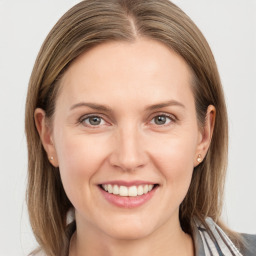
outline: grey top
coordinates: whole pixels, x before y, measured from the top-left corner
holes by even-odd
[[[243,237],[245,241],[245,245],[246,249],[244,249],[241,253],[245,256],[256,256],[256,235],[242,234]]]
[[[241,254],[244,256],[256,256],[256,235],[245,234],[241,234],[243,238],[245,243],[245,247],[241,250]],[[193,236],[195,247],[195,256],[206,256],[202,239],[199,232],[197,228],[195,228],[193,232]],[[214,256],[221,256],[221,255],[226,256],[222,254],[218,254],[220,255],[213,255]]]
[[[195,249],[195,256],[208,256],[206,255],[215,256],[228,256],[226,255],[235,256],[256,256],[256,235],[242,234],[241,235],[243,239],[243,243],[244,245],[240,252],[238,250],[224,233],[223,232],[221,236],[220,228],[213,222],[211,218],[207,218],[207,221],[211,230],[211,231],[215,232],[215,236],[213,232],[213,239],[217,240],[213,240],[207,234],[209,230],[205,229],[203,225],[193,225],[193,237]],[[47,256],[42,251],[31,255],[34,256]],[[220,237],[217,235],[220,234]]]

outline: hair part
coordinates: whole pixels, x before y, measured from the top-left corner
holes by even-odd
[[[142,36],[161,42],[182,56],[191,69],[194,76],[193,84],[191,84],[195,100],[196,110],[199,124],[204,125],[208,105],[214,105],[216,109],[216,115],[215,126],[210,147],[204,161],[195,168],[189,190],[180,207],[180,222],[184,232],[191,233],[191,221],[195,216],[204,223],[205,217],[210,217],[226,230],[219,220],[222,208],[224,184],[226,171],[228,142],[228,133],[227,114],[223,92],[216,64],[208,44],[200,31],[187,15],[171,2],[167,0],[156,1],[152,0],[143,1],[137,0],[85,0],[76,5],[63,15],[50,32],[43,44],[36,60],[30,79],[27,97],[25,126],[28,146],[28,174],[27,201],[31,225],[36,238],[42,249],[50,256],[67,254],[70,238],[74,230],[74,223],[67,226],[66,219],[67,212],[72,205],[63,188],[58,168],[54,168],[49,162],[35,126],[34,112],[37,107],[45,110],[46,116],[49,120],[54,117],[55,104],[60,88],[61,77],[76,58],[96,45],[111,41],[122,41],[133,42]],[[229,232],[230,236],[234,238],[235,233]]]

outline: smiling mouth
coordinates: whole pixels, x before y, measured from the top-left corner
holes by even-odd
[[[153,190],[158,186],[160,185],[156,184],[146,184],[134,186],[124,186],[122,185],[120,186],[116,184],[101,184],[100,187],[102,189],[108,193],[123,197],[134,197],[141,196],[148,193]]]

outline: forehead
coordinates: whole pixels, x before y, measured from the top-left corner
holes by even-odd
[[[165,95],[167,101],[171,97],[181,98],[185,96],[185,90],[191,93],[191,86],[192,73],[189,67],[181,57],[162,43],[150,39],[142,38],[134,42],[110,42],[99,45],[78,57],[71,65],[64,75],[61,82],[61,90],[62,98],[69,98],[70,101],[80,100],[95,99],[103,101],[112,94],[118,97],[127,98],[131,96],[143,100],[149,99],[156,101]]]

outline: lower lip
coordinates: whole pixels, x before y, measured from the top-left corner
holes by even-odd
[[[113,204],[116,206],[124,208],[133,208],[138,207],[144,204],[150,200],[153,196],[158,187],[158,186],[146,194],[134,197],[124,196],[120,196],[112,194],[111,194],[100,188],[99,188],[103,195],[106,200],[112,204]]]

